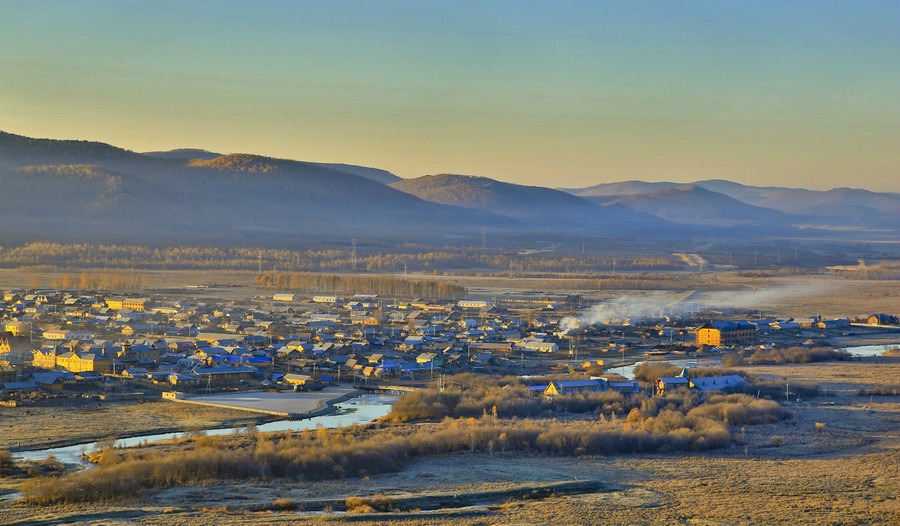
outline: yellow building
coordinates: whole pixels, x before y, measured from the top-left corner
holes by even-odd
[[[114,310],[125,310],[137,312],[141,312],[145,311],[149,302],[149,298],[111,298],[107,300],[107,307]]]
[[[747,343],[752,343],[756,337],[756,326],[746,321],[721,321],[708,323],[698,328],[696,334],[696,340],[698,345],[707,345],[716,347],[723,346],[729,346]]]
[[[109,357],[101,354],[87,353],[73,353],[73,357],[70,357],[68,370],[72,372],[85,372],[108,373],[110,369],[111,362]]]
[[[57,355],[55,349],[50,350],[33,350],[33,357],[32,364],[33,366],[45,369],[55,369]]]
[[[21,337],[28,336],[30,332],[29,330],[29,326],[27,323],[20,321],[11,321],[6,323],[3,327],[5,331],[10,333],[12,336]]]
[[[109,373],[110,369],[110,357],[102,354],[69,352],[59,353],[54,350],[35,350],[32,364],[36,367],[52,370],[55,369],[64,369],[74,373],[83,372]]]

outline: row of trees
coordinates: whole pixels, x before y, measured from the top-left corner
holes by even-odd
[[[88,272],[55,274],[50,278],[46,278],[43,274],[33,273],[29,279],[29,289],[33,290],[48,287],[56,289],[101,290],[140,290],[147,287],[147,277],[143,275],[119,270],[119,271],[104,272],[92,271]]]
[[[562,256],[551,253],[524,255],[513,253],[488,253],[460,248],[435,249],[424,246],[398,246],[393,251],[354,255],[352,249],[303,250],[263,249],[248,247],[219,248],[215,247],[182,246],[158,248],[128,245],[71,244],[35,242],[13,247],[0,247],[0,268],[16,268],[41,266],[88,268],[198,269],[247,270],[271,269],[290,272],[349,270],[392,273],[406,270],[431,272],[452,269],[489,270],[522,273],[562,273],[587,276],[610,270],[655,270],[680,269],[680,264],[669,258],[628,256],[624,257]]]
[[[351,275],[287,273],[278,274],[256,274],[256,282],[257,286],[309,293],[321,293],[345,295],[359,293],[437,299],[457,299],[465,296],[467,291],[464,287],[450,283],[421,280],[410,280],[397,278],[389,275]]]

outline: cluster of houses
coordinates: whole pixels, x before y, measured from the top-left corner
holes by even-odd
[[[578,360],[578,356],[606,352],[640,355],[662,345],[740,346],[755,343],[761,332],[848,326],[851,320],[770,320],[711,322],[698,327],[692,318],[665,317],[632,324],[597,326],[585,331],[579,340],[558,332],[561,318],[581,306],[581,297],[529,299],[441,301],[388,301],[371,294],[358,294],[350,297],[316,296],[307,300],[288,293],[242,301],[206,301],[159,297],[130,297],[57,290],[33,291],[15,290],[4,293],[0,302],[0,385],[6,392],[33,389],[59,389],[70,382],[104,386],[127,378],[165,389],[194,390],[216,386],[293,387],[313,388],[340,380],[426,380],[440,374],[468,371],[496,372],[521,371],[525,363],[550,371],[603,362]],[[616,383],[601,378],[587,381],[552,383],[541,388],[547,396],[580,390],[610,390],[628,392],[636,387],[632,382]],[[868,324],[884,325],[897,322],[893,316],[876,315],[862,318]],[[692,386],[702,390],[706,379]]]
[[[571,299],[514,302],[514,308],[502,308],[492,301],[384,301],[368,293],[345,298],[320,295],[307,300],[286,293],[245,302],[190,302],[155,298],[107,297],[103,295],[53,291],[8,291],[0,304],[0,341],[27,341],[28,351],[0,347],[0,364],[17,365],[19,374],[3,376],[5,390],[34,388],[29,371],[54,373],[60,378],[54,385],[74,381],[96,381],[98,377],[131,378],[185,388],[226,384],[239,385],[252,382],[254,386],[284,383],[297,386],[296,373],[312,373],[315,381],[353,377],[416,380],[432,377],[444,370],[476,370],[520,362],[523,356],[538,353],[556,354],[560,348],[551,331],[559,320],[554,312],[558,305],[571,304]]]

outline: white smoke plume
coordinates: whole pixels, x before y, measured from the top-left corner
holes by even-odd
[[[747,309],[758,309],[773,306],[787,299],[795,299],[814,296],[834,291],[837,286],[825,286],[817,283],[815,286],[803,285],[790,285],[750,291],[711,291],[693,294],[681,300],[672,300],[671,296],[664,297],[642,294],[632,294],[601,302],[583,311],[576,317],[568,316],[561,319],[559,323],[560,332],[567,334],[593,325],[627,321],[634,323],[650,317],[688,312],[696,310]],[[800,313],[805,316],[810,313]]]

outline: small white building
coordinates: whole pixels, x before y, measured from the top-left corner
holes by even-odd
[[[340,299],[335,296],[314,296],[312,299],[313,302],[320,303],[335,303]]]
[[[49,340],[55,340],[68,341],[72,340],[87,341],[94,339],[94,334],[86,331],[61,329],[51,329],[43,332],[43,338]]]
[[[556,343],[539,340],[525,340],[518,344],[518,348],[529,350],[543,352],[557,352],[559,349]]]
[[[460,300],[457,305],[462,308],[486,308],[493,307],[496,303],[492,301],[482,300]]]
[[[295,301],[295,295],[293,294],[283,293],[273,294],[273,300],[278,301],[286,301],[290,302]]]

